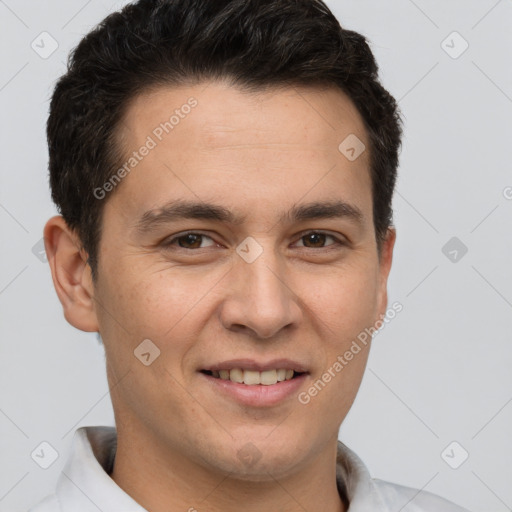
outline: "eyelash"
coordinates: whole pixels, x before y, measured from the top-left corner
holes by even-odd
[[[304,249],[327,249],[333,246],[345,246],[346,243],[333,235],[322,231],[314,230],[309,230],[311,231],[302,232],[298,238],[298,240],[302,239],[308,235],[315,234],[325,235],[333,239],[334,243],[324,247],[315,248],[301,247]],[[161,245],[167,250],[173,250],[172,247],[178,240],[185,237],[189,235],[197,235],[211,239],[213,241],[212,237],[203,233],[194,231],[189,231],[177,235],[165,241]],[[177,250],[192,251],[196,251],[207,248],[201,248],[191,249],[177,246]]]

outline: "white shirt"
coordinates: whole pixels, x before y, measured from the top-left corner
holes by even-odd
[[[117,443],[117,435],[115,427],[97,426],[91,426],[78,428],[74,434],[70,455],[58,480],[55,493],[46,497],[27,512],[147,512],[112,480],[109,474],[112,470]],[[359,457],[338,440],[337,468],[336,473],[338,490],[342,489],[349,501],[349,512],[470,512],[434,494],[371,478],[367,468]]]

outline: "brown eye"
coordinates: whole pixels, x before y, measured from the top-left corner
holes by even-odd
[[[185,249],[198,249],[206,247],[206,246],[201,247],[201,243],[206,239],[213,241],[211,238],[206,235],[199,233],[192,233],[192,232],[176,236],[167,241],[162,244],[165,248],[170,248],[177,247]],[[212,244],[208,244],[211,246]]]
[[[309,248],[321,248],[332,245],[343,245],[341,241],[336,238],[332,235],[326,233],[318,232],[311,232],[304,235],[299,239],[303,241],[303,246]],[[326,245],[326,240],[330,238],[335,242]]]
[[[197,248],[201,247],[202,235],[194,234],[188,234],[180,237],[175,240],[178,240],[178,244],[180,247],[189,248]]]
[[[325,234],[319,233],[311,233],[301,238],[305,241],[307,241],[307,244],[313,244],[308,246],[312,247],[310,246],[316,247],[323,246],[325,242],[326,236]]]

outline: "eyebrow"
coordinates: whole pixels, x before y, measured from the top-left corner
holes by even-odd
[[[246,215],[239,215],[220,205],[199,201],[174,200],[160,207],[145,211],[135,224],[136,231],[141,234],[156,230],[159,227],[171,222],[183,219],[200,219],[240,225],[246,220]],[[360,224],[364,223],[365,218],[361,210],[356,206],[341,200],[333,200],[331,201],[319,201],[293,206],[289,211],[282,214],[278,219],[279,223],[286,222],[290,223],[311,220],[315,220],[331,218],[346,218]]]

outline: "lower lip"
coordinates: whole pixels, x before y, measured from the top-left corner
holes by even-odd
[[[220,392],[244,405],[256,407],[267,407],[276,405],[288,398],[296,394],[309,375],[305,373],[289,380],[282,381],[272,385],[248,385],[218,378],[200,372],[201,376],[207,379],[215,392]]]

